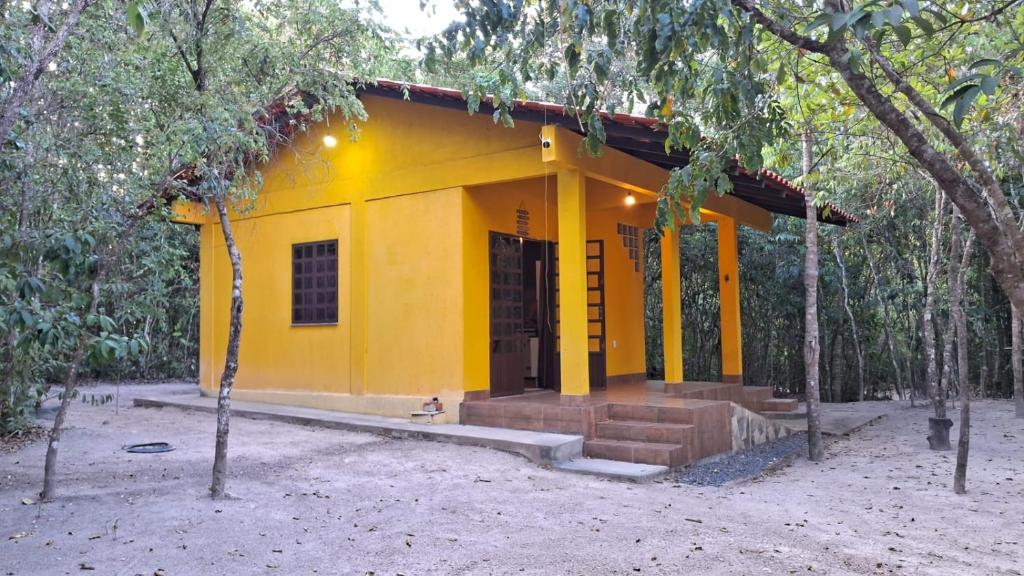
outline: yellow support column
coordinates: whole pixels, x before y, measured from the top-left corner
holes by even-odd
[[[737,228],[735,220],[727,217],[720,217],[717,223],[721,326],[722,381],[728,383],[743,383],[742,343]]]
[[[683,341],[681,306],[679,231],[665,229],[661,239],[662,291],[663,303],[663,333],[665,381],[667,386],[674,384],[681,384],[684,380]]]
[[[561,391],[563,400],[577,401],[585,399],[590,391],[589,368],[586,255],[586,195],[584,175],[577,170],[562,169],[557,172],[558,248],[559,331]]]

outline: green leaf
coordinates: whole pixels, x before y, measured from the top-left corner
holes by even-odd
[[[964,84],[971,83],[977,83],[987,75],[980,73],[974,73],[960,78],[953,82],[947,89],[948,91],[952,91],[956,89],[960,86]]]
[[[980,86],[981,90],[988,96],[994,96],[998,83],[997,77],[993,76],[985,76],[982,80]]]
[[[981,92],[980,86],[976,85],[969,85],[964,87],[965,89],[961,96],[958,98],[954,107],[953,116],[954,123],[959,127],[962,123],[965,115],[973,104],[974,101]]]
[[[127,7],[127,20],[129,25],[135,33],[137,37],[141,38],[145,33],[148,22],[148,16],[141,0],[136,0],[129,3]]]
[[[894,26],[893,30],[902,44],[906,47],[911,43],[912,39],[912,33],[909,27],[905,25]]]
[[[903,7],[895,5],[885,10],[886,16],[892,26],[897,26],[901,23],[903,14]]]
[[[850,13],[842,12],[836,12],[831,15],[830,29],[834,32],[842,29],[847,23],[847,19]]]
[[[991,66],[1000,66],[1004,63],[1000,60],[992,58],[983,58],[972,63],[968,68],[972,70],[984,67]]]
[[[804,33],[808,34],[814,30],[828,24],[831,20],[831,15],[824,13],[819,15],[804,28]]]
[[[963,93],[966,90],[967,86],[962,86],[953,92],[948,96],[944,99],[940,105],[940,110],[944,110],[958,100],[958,99]]]
[[[927,19],[922,16],[915,16],[911,18],[918,26],[926,36],[930,36],[934,34],[935,30],[931,23]]]
[[[900,0],[901,4],[910,15],[911,17],[915,17],[919,16],[920,12],[920,8],[917,0]]]
[[[719,195],[723,195],[729,193],[733,188],[731,179],[729,178],[727,174],[723,172],[719,174],[716,184],[716,191]]]

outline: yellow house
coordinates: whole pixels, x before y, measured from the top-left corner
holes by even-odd
[[[513,111],[514,129],[493,123],[488,102],[470,116],[458,91],[380,81],[360,92],[369,119],[354,142],[332,122],[319,123],[261,169],[265,184],[253,206],[232,215],[233,228],[243,258],[245,307],[235,399],[406,417],[436,396],[443,403],[448,420],[581,434],[600,441],[599,425],[627,394],[639,390],[649,404],[651,389],[662,396],[660,403],[732,400],[757,410],[790,409],[791,403],[770,400],[770,391],[752,395],[744,388],[737,260],[737,226],[769,230],[773,213],[803,214],[802,192],[772,173],[733,173],[734,193],[706,200],[701,221],[716,223],[719,235],[723,384],[684,384],[678,234],[666,234],[662,240],[666,384],[646,384],[642,232],[652,226],[655,203],[672,167],[686,163],[686,154],[664,153],[664,135],[650,119],[623,115],[606,117],[608,145],[599,159],[580,153],[580,126],[557,105],[521,101]],[[194,205],[177,205],[177,221],[200,226],[200,386],[203,394],[216,395],[228,333],[230,266],[217,220]],[[666,462],[665,455],[625,454],[620,450],[590,451],[619,459]],[[667,459],[672,464],[701,455],[714,447],[698,445]],[[843,225],[852,218],[834,207],[820,219]],[[541,402],[525,410],[522,399]]]

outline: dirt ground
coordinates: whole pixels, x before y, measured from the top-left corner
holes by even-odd
[[[213,502],[205,495],[210,476],[215,421],[213,415],[130,407],[133,394],[195,393],[190,385],[122,386],[119,406],[76,403],[61,449],[60,498],[48,504],[33,503],[40,487],[45,445],[42,441],[0,456],[0,575],[109,574],[113,575],[330,574],[938,574],[1022,574],[1024,562],[1024,423],[1013,419],[1010,402],[975,402],[968,496],[955,496],[950,488],[955,454],[930,452],[925,441],[927,410],[889,402],[885,419],[829,446],[827,461],[817,464],[801,459],[763,479],[718,488],[682,486],[668,482],[633,485],[542,469],[519,457],[490,450],[240,419],[232,421],[230,500]],[[136,455],[122,451],[124,445],[158,440],[172,442],[177,449],[166,454]],[[84,390],[102,395],[110,388]]]

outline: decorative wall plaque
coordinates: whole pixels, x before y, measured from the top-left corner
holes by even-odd
[[[522,201],[516,211],[516,234],[523,237],[529,237],[530,233],[529,231],[530,217],[529,213],[524,202]]]

